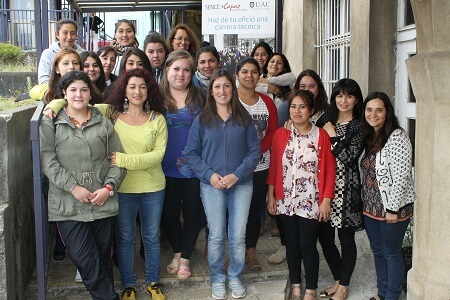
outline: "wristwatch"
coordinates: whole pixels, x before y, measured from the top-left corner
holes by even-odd
[[[109,184],[113,185],[110,183],[106,184],[104,186],[105,190],[106,188],[109,192],[109,195],[110,197],[114,195],[114,190],[109,187],[108,184]]]

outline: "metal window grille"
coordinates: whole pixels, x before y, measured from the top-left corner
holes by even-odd
[[[350,0],[317,0],[317,36],[316,40],[318,44],[316,45],[318,61],[318,71],[321,77],[328,95],[329,96],[334,85],[338,80],[349,76],[350,46]]]

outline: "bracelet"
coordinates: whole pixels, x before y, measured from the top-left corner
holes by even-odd
[[[104,188],[108,190],[108,192],[112,192],[113,190],[106,184],[105,183]]]
[[[77,183],[78,182],[74,181],[69,189],[69,193],[73,193],[72,192],[77,185]]]

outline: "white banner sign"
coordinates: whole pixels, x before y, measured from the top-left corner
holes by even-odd
[[[275,0],[258,1],[242,0],[202,0],[202,34],[253,34],[255,33],[273,36],[275,29]]]

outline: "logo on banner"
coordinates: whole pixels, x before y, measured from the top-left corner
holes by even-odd
[[[270,1],[252,1],[249,3],[250,7],[251,8],[269,8],[270,6]]]

